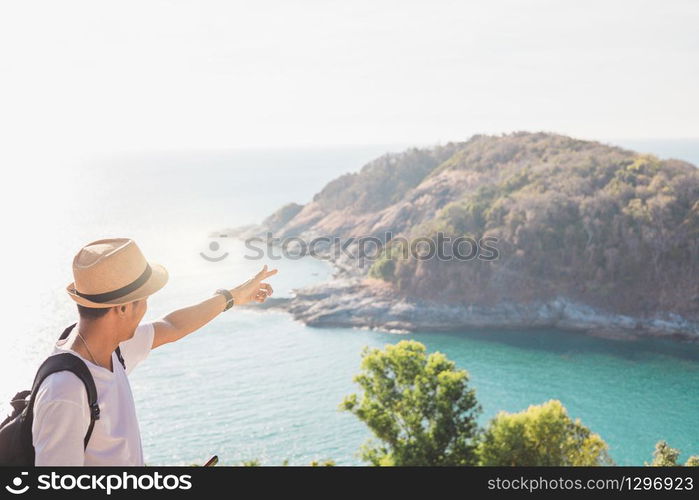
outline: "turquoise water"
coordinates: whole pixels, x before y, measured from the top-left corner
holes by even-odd
[[[440,350],[469,372],[483,410],[483,424],[500,410],[517,411],[552,398],[561,399],[571,414],[600,434],[610,446],[612,456],[619,464],[639,464],[650,459],[655,441],[664,438],[686,455],[699,452],[699,346],[658,341],[620,342],[557,331],[481,331],[400,335],[362,330],[308,328],[282,313],[233,309],[178,343],[156,349],[132,378],[148,464],[198,464],[217,453],[225,464],[257,459],[266,464],[305,464],[314,459],[333,459],[342,464],[360,463],[355,451],[368,436],[367,429],[352,416],[336,410],[343,396],[356,390],[352,382],[364,346],[381,346],[410,337],[425,343],[430,351]],[[0,401],[5,401],[19,389],[29,385],[35,369],[63,327],[75,320],[75,310],[62,288],[69,282],[71,257],[83,243],[106,236],[125,235],[136,239],[148,257],[167,266],[172,276],[167,286],[149,300],[148,320],[207,297],[214,289],[242,282],[263,263],[243,260],[241,244],[223,240],[221,250],[232,254],[220,263],[205,262],[198,254],[208,248],[210,230],[258,221],[285,202],[307,202],[327,181],[344,172],[355,170],[385,147],[302,151],[263,151],[133,155],[53,165],[39,177],[35,168],[19,169],[1,197],[7,233],[12,236],[0,250],[6,278],[4,348],[0,352]],[[273,280],[277,296],[288,295],[292,288],[328,278],[330,271],[323,261],[305,260],[270,262],[281,270]],[[699,153],[699,147],[683,144],[683,151]],[[699,156],[683,155],[698,164]]]
[[[341,398],[355,390],[351,380],[358,369],[361,349],[365,346],[379,347],[409,337],[424,343],[430,351],[440,350],[469,372],[483,408],[482,423],[500,410],[517,411],[553,398],[562,400],[572,416],[579,418],[608,442],[612,456],[619,464],[639,464],[650,458],[655,442],[662,438],[685,451],[699,449],[696,422],[699,410],[699,345],[690,348],[660,342],[622,343],[551,331],[517,332],[483,332],[399,335],[357,330],[305,328],[283,314],[239,313],[225,317],[173,348],[156,351],[134,378],[149,463],[176,463],[202,460],[215,453],[231,464],[255,458],[269,464],[307,463],[311,460],[331,458],[346,464],[359,463],[354,453],[369,433],[353,416],[336,411]]]

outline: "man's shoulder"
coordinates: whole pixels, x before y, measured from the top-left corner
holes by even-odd
[[[37,391],[36,400],[36,405],[45,404],[52,401],[58,401],[71,402],[81,406],[88,406],[87,392],[83,383],[79,377],[70,371],[65,370],[53,373],[46,377]]]
[[[133,340],[137,340],[139,337],[151,335],[154,333],[155,325],[155,321],[150,321],[146,322],[142,322],[138,324],[134,331],[134,335],[129,339],[121,342],[120,346]]]
[[[141,362],[148,356],[152,348],[155,332],[155,326],[153,322],[145,322],[140,324],[135,328],[133,336],[129,339],[120,343],[119,345],[121,352],[126,364],[127,373],[129,373]]]
[[[35,451],[35,465],[84,465],[84,438],[91,421],[86,391],[80,378],[70,371],[59,371],[46,377],[37,391],[31,427],[32,441]]]

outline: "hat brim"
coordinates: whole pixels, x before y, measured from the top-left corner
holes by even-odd
[[[75,293],[75,289],[74,282],[69,284],[66,288],[68,295],[77,303],[84,306],[94,308],[107,308],[129,303],[138,300],[146,298],[159,290],[167,283],[169,276],[168,272],[162,265],[149,262],[152,271],[150,277],[142,286],[126,295],[112,301],[97,303],[89,300]]]

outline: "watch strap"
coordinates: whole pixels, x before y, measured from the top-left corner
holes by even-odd
[[[224,310],[224,312],[231,308],[234,304],[234,299],[230,291],[226,289],[218,289],[214,292],[217,294],[223,295],[226,299],[226,306]]]

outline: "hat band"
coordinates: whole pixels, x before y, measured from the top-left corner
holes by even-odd
[[[150,276],[151,276],[152,270],[148,263],[144,271],[136,280],[129,284],[116,290],[99,294],[85,294],[80,292],[76,289],[74,290],[76,294],[90,301],[98,303],[103,303],[118,299],[134,291],[146,283]]]

